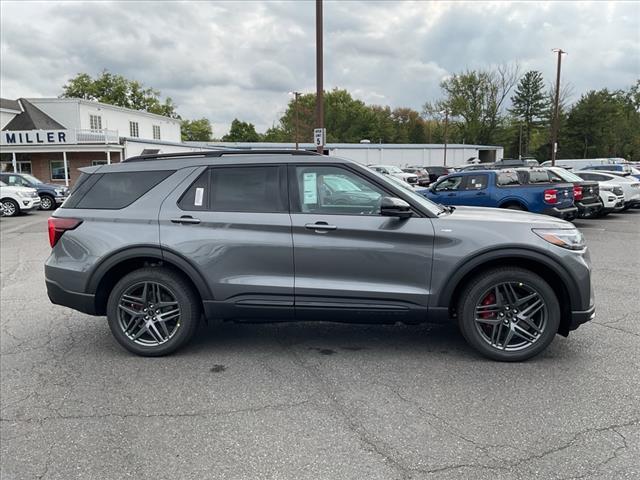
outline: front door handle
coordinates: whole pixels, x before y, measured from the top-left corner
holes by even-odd
[[[172,218],[171,221],[172,223],[183,224],[198,224],[201,222],[199,218],[194,218],[191,216],[186,215],[178,218]]]
[[[325,233],[328,231],[337,230],[337,226],[327,224],[327,222],[317,222],[315,223],[311,223],[305,224],[305,229],[310,229],[315,231],[318,233]]]

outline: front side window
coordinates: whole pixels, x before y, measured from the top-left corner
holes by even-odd
[[[297,195],[296,210],[303,213],[338,214],[349,215],[378,215],[380,201],[384,194],[382,190],[364,178],[349,170],[333,166],[297,166],[295,180]]]
[[[139,127],[138,122],[134,122],[130,121],[129,123],[130,129],[130,136],[133,137],[139,137]]]
[[[64,161],[60,160],[50,160],[51,178],[53,180],[65,180],[65,176]],[[67,164],[67,178],[71,178],[69,166]]]
[[[90,129],[93,130],[102,130],[102,120],[100,115],[90,115]]]
[[[477,175],[471,175],[467,177],[467,181],[465,185],[465,190],[481,190],[486,188],[488,183],[488,175],[484,174],[479,174]]]
[[[463,177],[461,176],[455,176],[446,179],[436,185],[435,190],[438,192],[443,191],[456,191],[460,189],[462,183]]]
[[[158,125],[153,125],[153,139],[159,140],[161,139],[160,132],[160,126]]]

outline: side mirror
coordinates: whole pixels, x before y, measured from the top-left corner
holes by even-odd
[[[405,201],[399,198],[391,197],[383,197],[381,201],[380,214],[383,216],[390,216],[402,218],[408,218],[413,215],[411,209],[410,205]]]
[[[429,187],[428,187],[431,192],[434,193],[436,192],[436,182],[434,182],[430,184]]]

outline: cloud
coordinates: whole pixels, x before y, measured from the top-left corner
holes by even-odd
[[[1,69],[0,93],[3,97],[58,96],[65,82],[81,71],[95,75],[104,69],[144,82],[173,98],[184,118],[208,117],[214,124],[214,135],[222,136],[235,117],[254,123],[260,131],[269,128],[287,106],[289,90],[315,92],[315,2],[86,2],[4,2],[0,3]],[[629,87],[640,75],[640,10],[635,3],[508,2],[324,2],[325,67],[325,88],[344,87],[365,102],[417,108],[439,96],[439,83],[444,77],[467,68],[481,68],[517,60],[523,69],[540,69],[548,83],[554,78],[555,58],[550,49],[559,46],[570,53],[563,61],[563,79],[572,84],[577,95],[590,89]]]

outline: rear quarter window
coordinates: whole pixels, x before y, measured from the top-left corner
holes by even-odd
[[[519,185],[519,180],[517,172],[500,172],[497,177],[497,184],[500,186],[506,186]]]
[[[122,172],[87,175],[87,179],[81,179],[64,205],[63,208],[94,209],[121,209],[131,204],[172,174],[175,171],[157,171]]]

